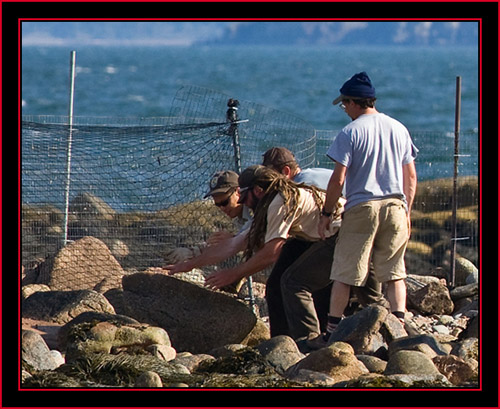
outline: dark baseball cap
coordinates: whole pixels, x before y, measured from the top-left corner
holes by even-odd
[[[238,187],[238,175],[236,172],[228,170],[229,171],[221,171],[214,174],[211,179],[209,183],[209,192],[203,197],[206,198],[214,194],[221,193],[226,193],[230,190]]]
[[[240,175],[238,181],[240,189],[240,197],[238,202],[240,203],[244,202],[248,193],[250,189],[254,187],[258,174],[264,169],[266,169],[266,167],[262,165],[252,165],[244,170]]]
[[[347,81],[343,85],[340,89],[340,96],[333,100],[333,105],[337,105],[339,103],[344,99],[355,99],[376,98],[375,89],[372,84],[371,81],[366,72],[361,72],[354,75]]]
[[[264,166],[279,167],[290,164],[296,163],[296,159],[293,153],[288,149],[284,147],[273,147],[266,151],[263,155],[263,160],[262,165]]]

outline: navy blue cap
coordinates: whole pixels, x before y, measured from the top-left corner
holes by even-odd
[[[340,93],[341,95],[334,100],[332,104],[336,105],[344,99],[369,98],[376,98],[375,89],[372,84],[371,81],[366,72],[361,72],[354,75],[347,81],[343,85],[340,89]]]

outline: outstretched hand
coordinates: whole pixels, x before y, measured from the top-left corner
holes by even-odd
[[[183,262],[179,262],[181,263],[167,265],[161,268],[166,272],[167,275],[173,275],[178,273],[187,272],[191,271],[192,269],[189,265],[189,261],[185,261]]]
[[[214,273],[209,276],[205,279],[205,286],[214,289],[220,289],[233,283],[239,280],[240,278],[234,269],[226,269]]]

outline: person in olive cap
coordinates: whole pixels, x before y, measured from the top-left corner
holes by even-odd
[[[238,174],[233,171],[227,170],[214,173],[209,182],[209,191],[203,198],[212,197],[214,205],[229,217],[235,221],[236,228],[240,232],[246,229],[251,221],[252,215],[250,209],[246,206],[238,202],[239,196]],[[178,268],[184,271],[190,271],[191,269],[185,270],[189,263],[185,265],[180,263],[198,256],[203,252],[206,252],[208,248],[217,244],[231,239],[234,235],[228,231],[218,231],[211,235],[207,240],[207,242],[193,247],[180,247],[169,250],[165,252],[164,257],[168,262],[170,267],[174,270]],[[175,267],[172,263],[176,263]]]
[[[328,336],[331,343],[335,340],[335,330],[341,319],[349,298],[350,287],[364,285],[368,276],[368,265],[372,261],[375,276],[381,283],[387,283],[387,296],[393,313],[403,324],[406,306],[406,296],[404,255],[410,232],[410,212],[416,189],[417,180],[414,161],[418,152],[405,126],[391,117],[377,111],[375,107],[376,95],[371,81],[366,72],[360,72],[351,77],[340,89],[340,95],[333,100],[334,105],[340,104],[352,121],[340,131],[327,151],[327,156],[336,163],[328,186],[323,215],[318,226],[318,234],[325,239],[329,230],[329,213],[334,211],[336,203],[342,192],[345,183],[346,203],[330,276],[334,281],[331,298]]]
[[[244,170],[239,177],[240,201],[254,210],[254,218],[245,242],[246,246],[245,253],[246,261],[234,267],[216,272],[206,278],[206,285],[217,289],[262,270],[275,263],[266,285],[266,298],[269,310],[271,336],[287,335],[298,341],[317,337],[320,333],[319,323],[313,300],[312,293],[325,287],[330,283],[330,270],[343,201],[341,198],[335,205],[335,210],[328,219],[330,227],[325,236],[325,240],[320,240],[317,228],[321,216],[325,195],[324,191],[313,186],[298,184],[269,168],[261,165],[254,165]],[[296,245],[289,247],[285,244],[289,238],[296,238]],[[280,280],[272,279],[275,274]]]
[[[216,206],[229,217],[236,220],[240,231],[251,218],[251,213],[247,207],[239,202],[239,188],[238,181],[239,175],[233,171],[227,170],[215,173],[209,183],[209,192],[203,197],[206,198],[210,196],[213,198],[214,204]]]

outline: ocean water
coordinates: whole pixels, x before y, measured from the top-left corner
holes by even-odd
[[[478,54],[475,48],[357,48],[325,47],[321,48],[261,47],[85,47],[76,50],[76,67],[74,115],[82,117],[108,117],[95,123],[105,124],[120,123],[117,118],[131,118],[130,125],[138,118],[148,119],[171,116],[173,101],[182,85],[195,85],[239,100],[266,106],[306,121],[317,131],[316,166],[333,167],[324,154],[332,138],[350,120],[342,110],[331,104],[342,84],[356,72],[367,71],[378,93],[377,109],[405,123],[420,151],[416,162],[419,180],[453,177],[453,146],[455,115],[455,89],[457,76],[462,77],[461,146],[460,175],[477,175],[479,135],[478,112]],[[23,47],[22,52],[22,115],[68,116],[70,50],[60,47]],[[63,187],[66,158],[53,159],[53,147],[45,147],[46,141],[37,141],[42,148],[34,148],[31,140],[23,137],[23,202],[58,202],[63,195],[54,186]],[[101,166],[83,169],[80,177],[94,181],[97,194],[117,208],[133,202],[132,208],[149,196],[159,196],[159,201],[178,200],[158,193],[155,186],[151,192],[144,192],[145,182],[125,160],[120,166],[113,164],[112,170],[120,182],[120,189],[130,189],[126,197],[113,193],[114,185],[109,186],[109,174],[102,172]],[[120,139],[120,148],[126,152],[134,152],[133,137]],[[93,139],[84,143],[99,156],[102,148]],[[203,194],[209,174],[199,176],[202,180],[197,182]],[[162,156],[174,158],[180,146],[175,146]],[[39,186],[53,185],[51,192],[38,192]],[[221,120],[225,121],[226,99],[219,112]],[[134,157],[131,161],[141,168],[147,165],[138,163],[145,158]],[[109,152],[108,156],[120,162],[120,154]],[[61,140],[58,147],[65,147],[65,142]],[[37,180],[40,175],[50,179]],[[73,167],[77,166],[75,157]]]
[[[195,85],[215,90],[237,99],[251,101],[290,113],[311,123],[314,128],[337,130],[348,122],[347,115],[331,104],[343,82],[356,72],[367,71],[373,82],[378,95],[377,109],[400,120],[411,130],[449,132],[454,132],[456,76],[462,77],[462,93],[461,128],[463,132],[478,133],[478,50],[474,48],[412,48],[300,47],[247,47],[84,47],[76,50],[77,74],[75,84],[74,116],[155,117],[168,116],[175,93],[183,85]],[[69,62],[71,50],[61,47],[22,47],[22,115],[67,115],[69,96]]]

